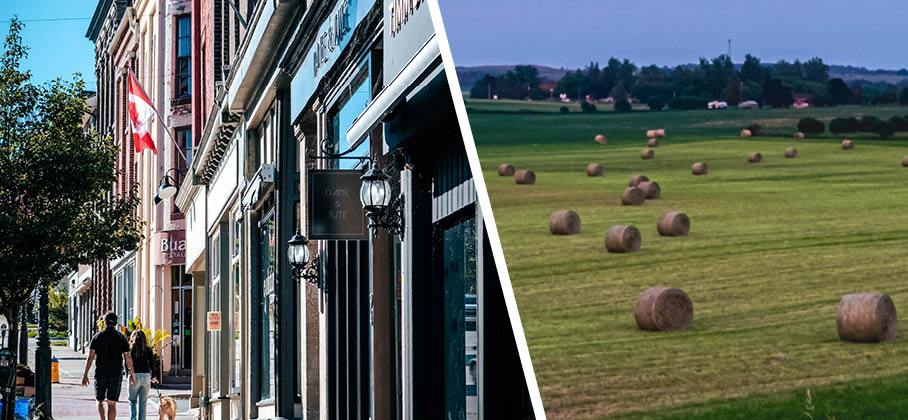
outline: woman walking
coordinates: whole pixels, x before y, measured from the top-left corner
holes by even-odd
[[[129,387],[130,414],[130,420],[145,420],[147,400],[151,385],[152,362],[154,355],[147,344],[147,338],[145,334],[142,330],[138,329],[132,333],[130,341],[130,354],[135,372],[135,382]]]

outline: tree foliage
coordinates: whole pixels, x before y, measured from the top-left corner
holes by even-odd
[[[28,53],[20,35],[22,27],[18,20],[13,19],[0,58],[0,239],[0,263],[4,268],[3,282],[0,286],[0,308],[10,319],[16,319],[18,307],[30,299],[38,285],[50,285],[82,263],[115,256],[132,247],[140,238],[139,224],[134,211],[139,199],[135,193],[119,196],[110,195],[111,186],[116,182],[115,161],[117,150],[110,140],[84,131],[82,121],[87,111],[84,99],[84,84],[77,74],[71,82],[58,79],[43,86],[32,84],[30,73],[20,68]]]

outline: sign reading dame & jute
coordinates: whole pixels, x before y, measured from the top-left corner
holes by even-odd
[[[357,170],[309,170],[307,174],[309,239],[340,240],[367,240],[367,231],[364,213],[359,197],[362,173]]]

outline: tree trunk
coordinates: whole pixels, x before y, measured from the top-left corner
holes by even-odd
[[[17,349],[11,345],[10,348],[17,352],[19,363],[24,365],[28,365],[28,337],[27,316],[30,311],[30,304],[27,303],[22,305],[20,315],[22,319],[21,319],[20,323],[18,349]]]
[[[19,306],[14,305],[7,309],[6,317],[10,327],[9,334],[8,348],[15,351],[18,347],[19,336],[20,308]],[[3,406],[2,415],[0,415],[0,419],[5,420],[14,420],[15,398],[16,395],[15,386],[11,392],[3,394]]]

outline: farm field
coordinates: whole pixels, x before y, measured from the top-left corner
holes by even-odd
[[[807,141],[791,139],[798,119],[809,116],[823,120],[868,114],[883,118],[908,114],[908,107],[846,107],[800,110],[745,110],[559,114],[559,104],[469,100],[470,119],[542,396],[549,418],[596,418],[612,415],[633,417],[804,418],[806,391],[812,391],[816,418],[904,417],[908,399],[908,342],[903,338],[880,344],[840,343],[836,333],[836,305],[843,294],[862,291],[880,291],[891,294],[903,325],[907,325],[908,302],[908,170],[899,163],[908,153],[908,132],[883,141],[870,134],[851,137],[858,145],[848,152],[838,146],[842,138],[827,134]],[[633,318],[634,301],[641,292],[656,284],[683,288],[694,302],[692,329],[684,332],[656,333],[638,331]],[[643,232],[642,251],[632,254],[608,254],[603,246],[605,230],[617,224],[633,224]],[[638,207],[621,206],[620,197],[630,175],[644,173],[662,186],[662,198]],[[673,209],[689,214],[692,228],[689,237],[659,237],[655,225],[659,215]],[[559,209],[575,210],[583,221],[580,235],[555,237],[548,233],[548,214]],[[504,162],[536,171],[536,185],[516,186],[512,177],[498,177],[495,167]],[[646,128],[666,128],[667,134],[652,161],[640,160]],[[772,136],[738,139],[741,126],[760,123]],[[689,172],[692,162],[708,162],[710,174],[696,178]],[[586,177],[584,167],[594,161],[605,167],[604,177]],[[763,163],[747,164],[748,152],[763,152]],[[785,160],[783,150],[795,145],[801,157]],[[606,134],[609,145],[594,144],[594,134]]]

